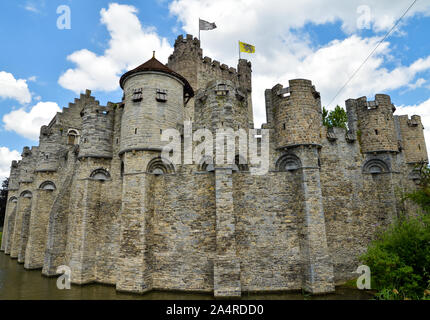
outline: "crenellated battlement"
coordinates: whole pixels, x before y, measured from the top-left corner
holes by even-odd
[[[283,148],[298,145],[321,145],[320,129],[322,125],[320,93],[315,88],[310,80],[302,79],[289,80],[289,87],[283,87],[280,83],[270,90],[266,90],[266,109],[268,124],[277,132],[277,148]]]
[[[405,157],[405,161],[408,163],[417,163],[428,162],[428,158],[426,145],[424,135],[423,127],[420,116],[414,115],[409,118],[408,115],[403,115],[399,116],[394,116],[394,119],[398,135],[399,147]]]
[[[375,96],[375,100],[368,100],[367,97],[363,97],[356,99],[351,99],[347,100],[347,104],[356,103],[358,108],[360,108],[364,110],[379,110],[379,112],[388,112],[394,113],[396,109],[394,105],[391,102],[391,98],[389,95],[383,94],[376,94]]]
[[[363,153],[386,152],[398,152],[398,146],[397,137],[393,114],[396,109],[392,103],[389,95],[383,94],[376,94],[374,102],[366,97],[362,97],[357,99],[350,99],[346,101],[346,106],[348,117],[349,128],[355,132],[359,137],[361,144]]]

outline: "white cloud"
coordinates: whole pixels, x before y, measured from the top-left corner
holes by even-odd
[[[78,93],[86,89],[105,91],[112,91],[119,88],[119,79],[122,73],[143,63],[152,56],[152,51],[155,50],[157,59],[163,62],[166,62],[173,49],[169,44],[166,38],[160,38],[157,34],[155,28],[143,28],[137,16],[137,9],[132,6],[113,3],[109,5],[108,9],[103,9],[100,11],[101,17],[101,23],[106,26],[111,36],[108,49],[106,49],[103,55],[99,55],[86,49],[75,52],[68,56],[68,60],[76,64],[76,68],[68,69],[59,79],[59,84],[65,88]]]
[[[256,55],[242,55],[253,62],[253,96],[255,123],[258,127],[265,119],[264,90],[278,83],[288,86],[288,79],[305,78],[312,80],[321,93],[323,104],[327,105],[343,85],[375,47],[383,34],[406,9],[408,4],[400,1],[394,2],[390,0],[366,1],[370,9],[370,26],[379,35],[369,38],[363,38],[357,28],[357,23],[360,16],[356,9],[364,3],[360,0],[342,1],[329,0],[321,1],[300,1],[293,4],[289,1],[279,0],[260,1],[198,0],[174,0],[169,7],[172,15],[176,16],[186,33],[198,34],[196,22],[200,17],[208,21],[215,21],[218,27],[213,31],[202,31],[202,45],[204,54],[231,66],[237,65],[237,40],[256,45]],[[430,69],[430,56],[420,59],[408,66],[403,65],[393,57],[394,50],[389,42],[385,41],[341,94],[336,99],[329,108],[333,108],[336,104],[344,105],[346,99],[366,95],[370,97],[376,93],[403,88],[416,83],[416,78],[420,73]],[[345,33],[345,39],[335,40],[318,47],[312,43],[308,34],[301,28],[310,23],[317,25],[340,22]],[[430,15],[430,2],[418,2],[401,23],[406,23],[411,16],[418,14]],[[390,69],[385,67],[387,61],[396,66]],[[403,32],[398,31],[395,36],[404,36]]]
[[[27,11],[38,14],[41,14],[45,8],[46,6],[46,0],[40,0],[36,1],[32,0],[28,0],[22,7]]]
[[[283,33],[289,28],[302,28],[306,23],[321,24],[336,22],[341,22],[344,31],[350,33],[356,31],[364,13],[358,10],[364,3],[369,8],[371,28],[376,31],[385,31],[391,28],[396,20],[404,13],[410,3],[402,1],[382,0],[367,0],[365,3],[361,0],[340,1],[336,0],[300,1],[270,0],[266,1],[254,0],[240,1],[220,0],[216,1],[210,0],[174,0],[170,6],[171,13],[178,17],[184,26],[184,30],[194,33],[198,32],[196,21],[200,17],[209,21],[213,20],[219,22],[216,24],[226,32],[239,32],[243,30],[253,37],[263,34],[277,36]],[[418,14],[430,15],[430,3],[425,1],[418,1],[406,16],[405,21],[412,16]]]
[[[7,99],[12,99],[16,100],[22,104],[31,102],[31,94],[28,87],[26,80],[22,79],[17,79],[10,73],[4,71],[0,71],[0,98]]]
[[[6,147],[0,147],[0,184],[7,176],[8,178],[10,174],[10,170],[11,162],[14,160],[20,160],[21,156],[19,152],[15,150],[11,150]]]
[[[400,115],[407,114],[409,117],[413,115],[420,115],[422,123],[424,127],[424,133],[425,139],[427,143],[427,149],[430,160],[430,103],[430,99],[429,99],[421,103],[414,105],[410,105],[396,106],[396,115]]]
[[[40,13],[39,9],[37,9],[34,5],[30,4],[27,4],[24,8],[25,10],[36,13]]]
[[[37,78],[36,76],[32,76],[28,78],[27,81],[32,82],[36,82]]]
[[[36,141],[38,140],[41,126],[48,124],[56,114],[56,113],[62,111],[56,102],[39,102],[34,106],[27,112],[25,108],[18,109],[11,112],[3,116],[3,121],[5,129],[9,131],[13,131],[26,138]]]

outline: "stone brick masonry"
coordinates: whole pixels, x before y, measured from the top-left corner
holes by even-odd
[[[380,94],[371,102],[366,97],[346,100],[349,130],[338,128],[329,130],[322,126],[320,94],[308,79],[290,80],[288,88],[279,84],[265,91],[267,122],[262,128],[269,130],[270,144],[269,171],[264,175],[252,175],[250,163],[238,163],[238,154],[233,164],[221,165],[204,158],[192,164],[171,164],[159,153],[166,142],[160,139],[163,130],[174,128],[184,134],[184,121],[193,121],[193,130],[205,128],[214,132],[217,128],[253,129],[251,63],[240,59],[236,70],[204,56],[198,39],[188,36],[176,39],[175,48],[165,67],[153,58],[148,69],[147,64],[123,76],[124,99],[120,102],[101,106],[88,90],[41,128],[39,147],[23,149],[22,160],[11,165],[8,201],[1,250],[29,269],[41,269],[44,275],[55,276],[58,265],[68,265],[72,271],[72,282],[78,284],[94,282],[115,285],[117,290],[140,293],[158,289],[209,292],[218,297],[237,297],[248,291],[304,290],[316,294],[332,292],[335,285],[355,277],[359,257],[373,238],[377,228],[387,224],[402,211],[413,213],[412,206],[401,202],[400,194],[415,187],[417,164],[429,162],[420,116],[392,116],[395,109],[389,96]]]

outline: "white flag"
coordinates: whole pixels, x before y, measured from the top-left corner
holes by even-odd
[[[201,19],[199,19],[199,30],[211,30],[217,28],[216,24],[215,23],[211,23]]]

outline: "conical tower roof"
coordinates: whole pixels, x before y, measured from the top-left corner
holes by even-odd
[[[122,89],[124,89],[123,85],[124,85],[126,79],[132,75],[138,73],[151,71],[155,71],[165,73],[171,75],[175,77],[184,83],[184,95],[190,97],[194,97],[194,92],[191,86],[187,80],[182,76],[169,68],[156,59],[154,55],[151,59],[134,69],[127,72],[121,77],[120,81],[120,85]]]

